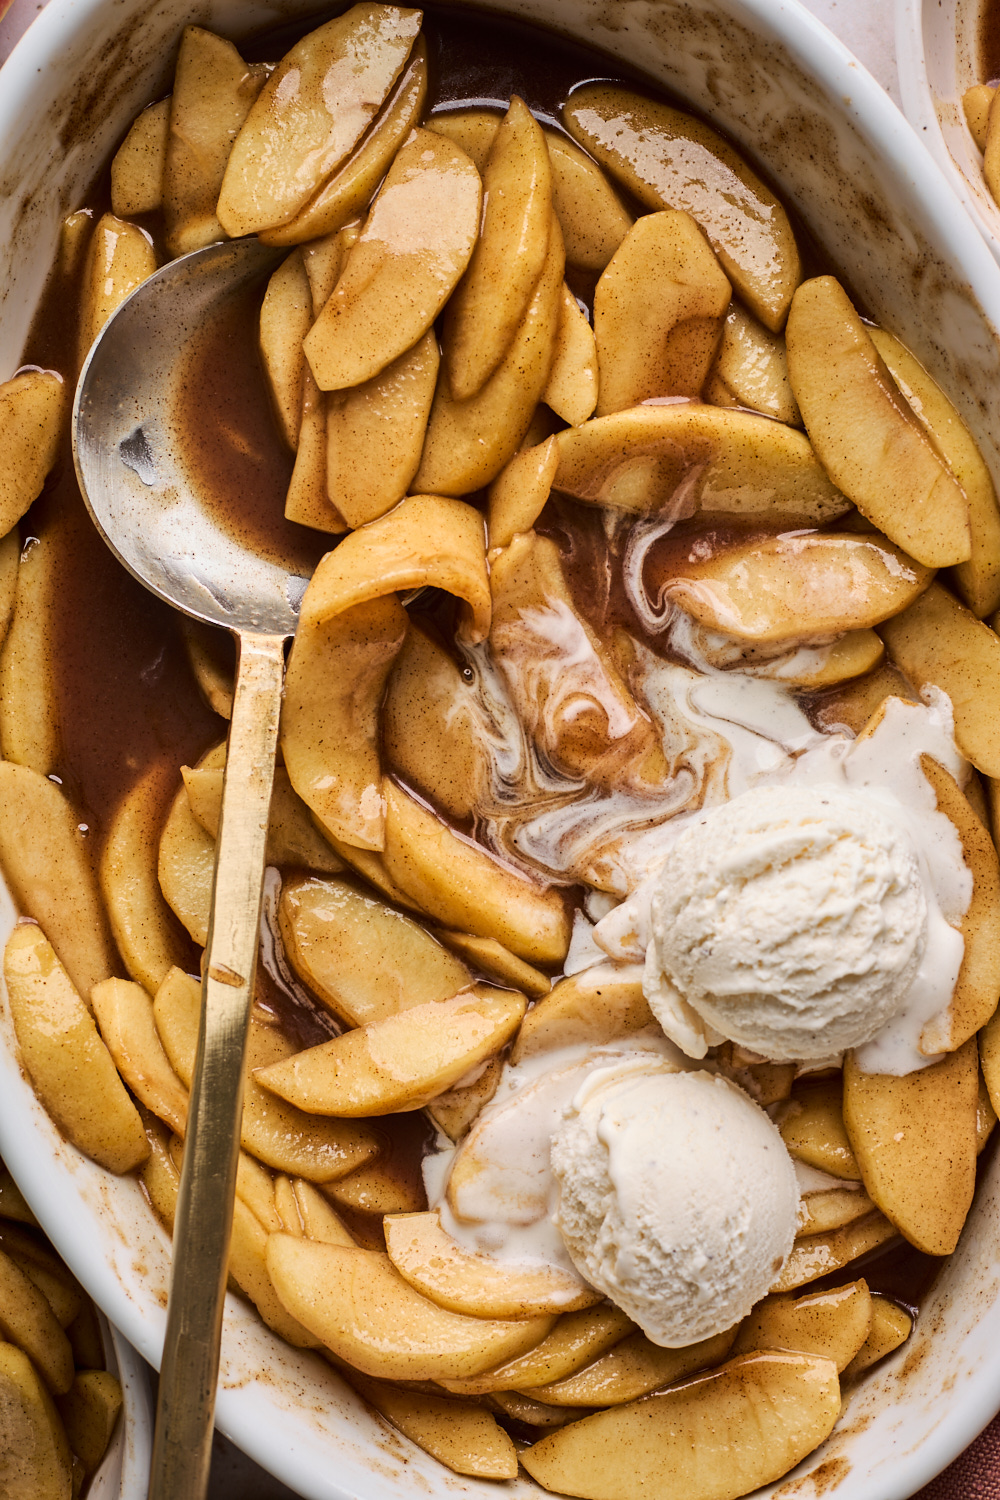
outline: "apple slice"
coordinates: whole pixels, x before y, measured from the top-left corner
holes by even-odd
[[[418,923],[373,898],[348,881],[302,876],[289,878],[283,885],[279,914],[282,937],[293,966],[329,1008],[350,1026],[364,1025],[414,1005],[446,999],[471,984],[470,970]]]
[[[552,981],[549,976],[519,958],[494,939],[476,937],[470,934],[437,928],[435,934],[445,946],[491,978],[506,986],[522,991],[532,999],[539,999],[552,989]]]
[[[544,264],[521,322],[496,369],[477,393],[462,403],[453,396],[446,371],[439,382],[421,462],[414,484],[417,489],[455,496],[467,494],[490,483],[518,449],[525,436],[549,378],[554,356],[565,262],[561,231],[550,209],[550,230]]]
[[[673,402],[667,405],[645,405],[592,421],[558,434],[559,463],[552,487],[572,497],[600,506],[644,515],[677,504],[678,492],[683,485],[684,517],[701,513],[724,516],[740,516],[791,529],[825,524],[848,511],[850,502],[833,486],[805,435],[761,415],[693,402]]]
[[[320,1341],[296,1319],[289,1314],[278,1295],[267,1270],[266,1253],[270,1236],[244,1202],[238,1196],[234,1204],[232,1238],[230,1246],[229,1271],[232,1282],[253,1304],[265,1324],[294,1348],[314,1349],[319,1347]]]
[[[531,1351],[482,1374],[462,1380],[444,1380],[440,1383],[455,1394],[477,1396],[500,1391],[524,1391],[559,1381],[594,1361],[635,1330],[635,1326],[620,1309],[607,1302],[601,1302],[596,1306],[561,1316],[550,1334]]]
[[[355,605],[391,593],[430,586],[453,594],[468,607],[463,624],[472,643],[483,640],[489,632],[491,600],[485,557],[485,540],[482,516],[470,505],[432,494],[408,496],[389,516],[380,518],[350,536],[321,560],[303,600],[302,622],[315,625]]]
[[[555,437],[551,436],[538,444],[522,448],[509,462],[491,484],[489,492],[489,545],[491,552],[507,547],[518,533],[530,531],[544,507],[554,482],[559,463],[559,451]]]
[[[227,721],[231,718],[234,687],[234,662],[226,660],[226,649],[219,650],[223,638],[217,628],[183,617],[179,622],[185,653],[203,699],[211,710]]]
[[[861,1174],[844,1122],[842,1110],[843,1083],[841,1073],[816,1081],[804,1080],[793,1089],[792,1103],[781,1121],[780,1130],[786,1147],[792,1156],[812,1167],[841,1179],[860,1182]]]
[[[472,977],[467,967],[417,923],[343,880],[298,876],[284,882],[279,907],[279,925],[290,963],[326,1006],[350,1026],[366,1025],[410,1007],[447,999],[469,986]]]
[[[655,1345],[640,1330],[632,1333],[591,1364],[558,1382],[529,1388],[531,1395],[544,1402],[559,1406],[617,1406],[634,1401],[655,1389],[677,1382],[725,1360],[733,1346],[736,1330],[730,1330],[682,1348],[665,1348]]]
[[[670,573],[664,582],[667,597],[705,627],[744,641],[763,642],[803,639],[869,628],[904,610],[928,585],[933,574],[883,538],[848,534],[785,535],[734,545],[702,560],[695,552],[671,559]]]
[[[110,1052],[100,1037],[90,1013],[41,928],[33,922],[16,925],[4,951],[4,971],[11,1015],[23,1062],[42,1104],[77,1148],[109,1170],[121,1174],[145,1161],[149,1149],[139,1115],[117,1073]]]
[[[169,908],[199,946],[204,947],[207,940],[215,862],[215,843],[193,816],[183,782],[173,800],[160,836],[157,870],[160,889]]]
[[[361,875],[373,888],[389,901],[402,909],[419,913],[420,909],[389,877],[380,853],[360,849],[336,839],[331,834],[327,836],[332,846],[341,857],[349,870]]]
[[[996,108],[996,96],[995,94],[987,115],[986,138],[984,148],[983,172],[989,191],[995,202],[1000,202],[1000,122],[1000,112]]]
[[[921,563],[934,568],[967,561],[971,555],[969,504],[965,492],[899,391],[849,298],[834,277],[822,276],[802,284],[793,300],[786,333],[789,376],[809,436],[828,474],[867,518]]]
[[[423,1212],[428,1205],[421,1177],[405,1167],[391,1152],[379,1155],[372,1161],[336,1181],[322,1185],[323,1196],[338,1207],[369,1215],[379,1215]],[[381,1228],[375,1227],[374,1234],[377,1247],[381,1249]]]
[[[820,689],[838,684],[870,672],[884,656],[884,648],[880,638],[872,628],[847,631],[829,645],[799,647],[754,667],[741,669],[762,678],[778,681],[789,687]]]
[[[25,767],[0,760],[0,862],[18,908],[41,923],[77,991],[86,998],[94,984],[111,976],[116,967],[99,892],[78,815],[58,787],[44,775]]]
[[[265,1323],[294,1346],[303,1348],[318,1347],[318,1341],[290,1316],[278,1298],[267,1271],[265,1257],[268,1232],[246,1200],[244,1193],[248,1158],[241,1151],[237,1179],[237,1194],[234,1204],[232,1237],[228,1265],[231,1290],[240,1291],[254,1304]],[[143,1181],[155,1210],[172,1234],[183,1158],[183,1142],[174,1136],[167,1148],[154,1131],[150,1133],[151,1156],[143,1170]]]
[[[135,225],[110,214],[103,214],[93,231],[84,266],[78,329],[78,364],[82,365],[94,341],[106,322],[130,293],[157,269],[157,258],[152,242],[145,232]]]
[[[795,1063],[775,1063],[764,1060],[757,1054],[735,1043],[727,1042],[721,1045],[715,1057],[724,1075],[739,1086],[764,1108],[790,1099],[797,1068]]]
[[[352,223],[343,228],[300,246],[299,250],[309,285],[312,307],[312,321],[318,317],[334,289],[343,271],[349,252],[357,241],[360,231],[360,224]]]
[[[633,218],[595,161],[571,141],[552,130],[544,130],[551,168],[553,206],[564,235],[567,261],[588,271],[603,271],[632,225]],[[489,109],[467,109],[431,117],[427,127],[448,137],[470,156],[481,173],[484,169],[503,116]]]
[[[553,206],[563,231],[567,262],[582,269],[599,273],[604,270],[632,227],[633,219],[606,177],[591,158],[573,142],[551,130],[546,135],[552,171]]]
[[[47,476],[57,459],[69,395],[66,383],[54,372],[30,369],[0,384],[0,535],[6,536],[21,518],[41,490]]]
[[[383,859],[389,877],[419,909],[438,922],[476,935],[495,938],[519,957],[536,964],[559,964],[568,952],[571,926],[563,894],[556,887],[543,887],[492,856],[485,848],[459,837],[444,822],[387,779],[382,786],[386,801],[386,842]]]
[[[219,196],[217,212],[225,231],[234,238],[286,224],[307,204],[319,187],[341,166],[374,119],[406,63],[420,28],[421,11],[365,2],[304,36],[282,59],[256,101],[234,143]]]
[[[875,1211],[840,1228],[824,1233],[798,1237],[779,1277],[771,1289],[772,1294],[788,1292],[839,1270],[891,1240],[898,1234],[895,1226],[879,1212]]]
[[[278,866],[299,865],[318,874],[334,874],[344,869],[343,862],[320,832],[305,805],[293,790],[286,770],[279,765],[276,770],[270,807],[266,853],[267,864]],[[180,768],[190,807],[196,819],[212,838],[217,838],[220,817],[225,768],[221,767]]]
[[[586,1407],[559,1407],[541,1402],[524,1393],[512,1391],[492,1392],[486,1398],[487,1403],[503,1415],[525,1425],[544,1431],[562,1427],[591,1413]]]
[[[404,1390],[390,1383],[371,1380],[351,1370],[347,1377],[358,1392],[383,1416],[418,1446],[457,1473],[492,1480],[515,1479],[518,1471],[517,1451],[510,1437],[482,1407],[410,1390]]]
[[[976,1144],[977,1156],[981,1155],[993,1132],[998,1122],[998,1118],[993,1106],[985,1079],[981,1071],[978,1082],[977,1111],[977,1140]]]
[[[309,283],[301,253],[296,250],[284,260],[270,278],[260,310],[260,348],[279,425],[288,447],[294,451],[298,445],[302,409],[305,360],[302,343],[312,323],[312,305]]]
[[[271,1235],[267,1248],[267,1267],[281,1299],[290,1312],[335,1354],[365,1374],[384,1379],[431,1380],[469,1376],[535,1347],[553,1327],[552,1317],[505,1321],[466,1317],[443,1309],[413,1289],[397,1274],[387,1256],[378,1252],[334,1246],[283,1234]]]
[[[198,26],[187,25],[182,32],[171,100],[162,185],[162,202],[170,256],[178,256],[204,247],[225,237],[225,232],[216,215],[216,207],[233,144],[268,76],[266,67],[246,64],[233,43]]]
[[[979,1034],[978,1045],[983,1079],[991,1103],[995,1111],[1000,1103],[1000,1010],[999,1008]]]
[[[419,121],[427,93],[427,47],[421,35],[416,41],[407,64],[373,124],[347,161],[319,189],[291,220],[281,226],[260,232],[262,243],[278,246],[304,244],[339,230],[364,213],[398,150]]]
[[[873,1303],[866,1281],[860,1279],[831,1290],[811,1293],[795,1298],[787,1295],[766,1297],[740,1326],[733,1349],[735,1356],[760,1349],[785,1350],[817,1355],[832,1360],[840,1372],[859,1354],[871,1328]]]
[[[910,683],[890,661],[884,659],[866,676],[846,683],[822,694],[816,701],[815,708],[820,726],[831,729],[844,726],[856,735],[862,731],[885,701],[894,696],[910,702],[917,701]]]
[[[320,1190],[304,1179],[295,1179],[292,1185],[297,1212],[305,1236],[316,1241],[352,1248],[356,1242],[344,1223]]]
[[[370,380],[347,391],[334,392],[327,398],[327,490],[350,527],[359,527],[383,515],[404,498],[419,466],[438,374],[439,358],[437,339],[432,329],[414,346]],[[373,465],[370,458],[378,450],[380,463]]]
[[[542,400],[563,420],[572,425],[580,425],[593,414],[598,398],[598,357],[594,334],[585,314],[569,288],[564,284],[561,297],[553,360]]]
[[[489,791],[490,760],[483,732],[483,715],[475,683],[469,681],[455,658],[411,621],[405,641],[390,676],[381,715],[383,753],[390,769],[408,786],[422,793],[435,809],[467,824]]]
[[[831,1188],[803,1193],[800,1203],[799,1237],[827,1233],[852,1223],[873,1211],[875,1206],[864,1191],[858,1187]]]
[[[292,1180],[286,1174],[278,1174],[274,1181],[274,1209],[279,1222],[273,1232],[285,1232],[298,1236],[302,1236],[304,1229],[302,1217]],[[335,1239],[333,1243],[353,1244],[352,1238],[345,1232],[343,1240]]]
[[[378,1154],[379,1139],[369,1127],[308,1116],[262,1089],[253,1079],[253,1069],[270,1065],[293,1055],[294,1047],[277,1029],[252,1017],[247,1044],[247,1062],[241,1137],[242,1148],[275,1170],[325,1183],[350,1172]],[[200,1009],[200,983],[176,969],[170,972],[154,998],[154,1015],[157,1031],[171,1064],[183,1084],[189,1089],[194,1067]]]
[[[453,1142],[458,1142],[466,1133],[496,1093],[502,1078],[504,1063],[502,1055],[498,1054],[487,1061],[482,1071],[470,1084],[462,1081],[440,1095],[427,1106],[427,1113],[434,1125]]]
[[[0,1247],[43,1295],[61,1328],[65,1330],[80,1316],[86,1296],[79,1283],[66,1266],[44,1241],[40,1241],[27,1227],[16,1223],[0,1222]]]
[[[151,1152],[139,1174],[143,1187],[157,1216],[169,1234],[172,1234],[179,1189],[180,1174],[170,1154],[168,1132],[155,1119],[147,1125],[147,1136]]]
[[[157,876],[158,852],[162,806],[163,767],[155,766],[143,774],[118,805],[112,817],[101,856],[99,870],[100,886],[113,936],[129,975],[152,994],[173,965],[184,961],[185,945],[183,934],[163,896]]]
[[[59,614],[69,535],[58,525],[38,539],[11,568],[11,555],[21,551],[16,530],[0,543],[3,574],[3,615],[7,623],[0,662],[0,747],[4,760],[28,767],[46,777],[56,774],[63,748],[56,671]]]
[[[972,1200],[975,1185],[978,1066],[975,1038],[937,1063],[902,1077],[862,1072],[849,1053],[844,1068],[844,1119],[868,1194],[897,1229],[920,1250],[933,1255],[949,1255],[957,1243]]]
[[[122,1390],[119,1380],[105,1369],[78,1371],[68,1392],[58,1398],[56,1405],[72,1451],[80,1460],[88,1478],[98,1470],[107,1450],[122,1404]]]
[[[1000,777],[1000,744],[994,728],[1000,714],[1000,640],[994,631],[951,595],[943,586],[936,582],[905,611],[880,625],[880,633],[894,662],[918,690],[930,683],[942,689],[950,698],[954,714],[956,743],[963,754],[980,770],[991,777]]]
[[[483,225],[465,275],[450,300],[444,320],[444,357],[452,398],[461,403],[478,394],[504,358],[521,325],[546,260],[552,219],[551,169],[544,133],[521,98],[512,94],[509,108],[495,135],[482,173],[484,198]]]
[[[387,679],[408,629],[405,611],[391,595],[356,604],[319,622],[302,621],[288,663],[281,726],[282,753],[292,786],[314,814],[325,832],[370,850],[384,847],[384,807],[378,739],[379,708]]]
[[[277,1208],[275,1175],[260,1162],[241,1149],[238,1159],[236,1193],[268,1232],[279,1232],[284,1226]],[[183,1143],[178,1137],[178,1148],[182,1153]],[[183,1161],[180,1155],[178,1165]]]
[[[993,841],[968,800],[949,773],[927,755],[921,757],[922,771],[934,790],[938,808],[953,822],[961,841],[964,861],[973,876],[972,898],[960,924],[965,944],[961,966],[949,1006],[922,1028],[919,1050],[928,1056],[955,1051],[987,1023],[996,1010],[1000,986],[1000,864]]]
[[[765,325],[776,332],[782,327],[793,293],[801,278],[801,263],[792,228],[783,206],[727,141],[692,116],[610,83],[591,83],[575,89],[562,114],[569,133],[648,208],[685,210],[700,226],[738,293]]]
[[[38,1227],[37,1221],[26,1200],[6,1167],[0,1167],[0,1219],[9,1222],[23,1223],[32,1227]]]
[[[833,1362],[809,1355],[766,1352],[742,1356],[675,1389],[588,1417],[547,1436],[519,1456],[528,1473],[548,1490],[591,1500],[634,1500],[640,1496],[676,1494],[687,1500],[730,1500],[782,1476],[827,1437],[841,1411],[839,1382]]]
[[[292,784],[340,847],[340,838],[364,849],[382,848],[384,810],[377,741],[378,712],[386,675],[403,638],[406,619],[391,591],[431,584],[457,594],[469,606],[471,636],[478,639],[489,627],[490,607],[482,518],[469,506],[434,496],[414,496],[351,536],[320,563],[306,593],[298,631],[289,661],[282,728],[282,751]],[[345,721],[353,730],[344,735]]]
[[[689,214],[672,210],[644,215],[633,226],[599,280],[594,297],[594,326],[600,375],[597,416],[605,416],[636,405],[649,398],[676,396],[699,398],[722,334],[722,320],[731,299],[731,286],[703,233]]]
[[[963,93],[962,100],[963,110],[968,127],[980,151],[985,152],[988,134],[988,121],[990,108],[996,93],[996,87],[985,83],[971,86]]]
[[[126,219],[161,209],[170,115],[171,101],[169,97],[146,107],[134,120],[111,165],[111,208],[115,216]]]
[[[872,1314],[869,1334],[855,1357],[842,1373],[843,1381],[853,1380],[877,1362],[902,1345],[909,1336],[913,1325],[913,1320],[910,1314],[884,1296],[877,1296],[872,1299]]]
[[[484,171],[499,128],[504,116],[500,110],[472,108],[431,115],[426,127],[450,140],[470,157],[480,174]]]
[[[529,1011],[521,1025],[511,1057],[515,1065],[541,1053],[579,1044],[598,1046],[649,1028],[656,1029],[656,1023],[643,994],[641,965],[617,968],[610,964],[602,964],[560,980],[542,1000]]]
[[[6,1500],[70,1500],[73,1488],[71,1473],[71,1456],[65,1432],[51,1399],[26,1353],[9,1342],[0,1343],[0,1488]]]
[[[468,266],[478,233],[482,182],[467,156],[438,134],[417,128],[398,152],[332,295],[303,344],[318,385],[326,391],[354,386],[374,377],[424,337]]]
[[[0,1249],[0,1333],[29,1356],[51,1393],[60,1395],[70,1388],[73,1377],[73,1358],[69,1341],[42,1292],[8,1254]]]
[[[152,1001],[141,985],[112,978],[93,987],[91,994],[92,1005],[103,1038],[110,1051],[120,1075],[139,1101],[180,1135],[185,1131],[188,1108],[188,1093],[176,1075],[163,1048],[155,1025]]]
[[[875,328],[869,330],[872,341],[897,385],[966,494],[969,504],[972,552],[969,560],[957,566],[954,579],[965,602],[980,619],[1000,606],[1000,511],[992,478],[980,452],[959,413],[925,369],[891,333]]]
[[[513,1318],[578,1310],[599,1303],[603,1297],[575,1275],[554,1266],[520,1265],[468,1251],[443,1230],[437,1211],[387,1217],[384,1222],[387,1254],[398,1272],[419,1291],[443,1307],[473,1316],[492,1318]]]
[[[724,321],[721,343],[704,392],[705,399],[719,406],[735,406],[760,412],[786,424],[798,427],[802,425],[801,415],[791,389],[784,338],[765,327],[737,302],[732,302]]]
[[[327,487],[326,401],[319,389],[308,366],[303,366],[301,415],[299,419],[296,458],[285,500],[284,513],[287,520],[321,531],[337,534],[349,528],[330,498]]]
[[[256,1071],[254,1077],[259,1084],[306,1112],[350,1118],[377,1115],[420,1108],[502,1047],[515,1031],[525,1011],[525,998],[508,991],[493,991],[478,985],[449,999],[409,1008]]]

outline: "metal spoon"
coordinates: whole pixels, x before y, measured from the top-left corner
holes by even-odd
[[[207,1488],[242,1107],[245,1048],[256,966],[267,827],[274,771],[286,641],[294,632],[307,578],[257,554],[219,521],[194,492],[173,410],[193,342],[223,298],[272,267],[281,255],[250,240],[216,245],[174,261],[137,288],[106,325],[82,369],[73,414],[74,453],[81,490],[97,527],[116,556],[152,593],[197,620],[225,627],[237,637],[238,661],[202,988],[202,1012],[173,1242],[173,1267],[155,1430],[149,1500],[200,1500]]]

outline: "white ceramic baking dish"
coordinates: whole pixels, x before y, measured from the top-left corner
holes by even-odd
[[[980,21],[986,0],[896,0],[896,44],[900,91],[906,116],[936,159],[995,256],[1000,261],[1000,211],[986,185],[982,169],[982,155],[966,123],[961,97],[970,86],[986,81],[979,75],[978,36]]]
[[[839,43],[793,0],[506,0],[485,6],[562,29],[638,66],[713,118],[762,162],[874,317],[886,323],[925,361],[964,413],[1000,481],[1000,447],[987,418],[1000,402],[1000,272],[936,165],[883,92]],[[0,242],[5,247],[0,299],[0,379],[15,370],[55,249],[60,218],[73,207],[139,107],[168,86],[175,39],[182,25],[192,20],[235,37],[316,8],[313,0],[52,0],[0,73]],[[1000,1405],[1000,1167],[997,1162],[979,1197],[960,1247],[942,1273],[910,1343],[852,1394],[836,1432],[793,1474],[761,1495],[856,1500],[900,1500],[931,1478],[971,1440]],[[454,1476],[372,1416],[321,1358],[289,1349],[267,1332],[247,1306],[229,1298],[217,1416],[220,1427],[245,1451],[309,1500],[400,1500],[414,1495],[496,1497],[494,1485]],[[22,1077],[6,1010],[0,1016],[0,1150],[52,1240],[108,1315],[153,1365],[159,1360],[165,1317],[169,1246],[134,1179],[117,1179],[85,1160],[59,1136]],[[524,1478],[504,1488],[512,1498],[541,1493]],[[14,917],[6,896],[0,902],[0,938]]]

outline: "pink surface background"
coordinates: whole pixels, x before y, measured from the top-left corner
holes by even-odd
[[[893,6],[890,0],[804,0],[806,8],[826,24],[856,55],[896,102],[900,102],[895,55]],[[971,1447],[937,1479],[918,1492],[917,1500],[1000,1500],[1000,1416],[993,1421]],[[224,1439],[217,1437],[212,1472],[211,1500],[285,1500],[292,1492],[255,1467]],[[45,0],[0,0],[0,64],[8,57],[15,44],[45,4]],[[970,233],[976,232],[970,221]]]

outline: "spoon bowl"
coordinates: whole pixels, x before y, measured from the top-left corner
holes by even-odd
[[[80,376],[73,418],[75,458],[80,485],[95,523],[116,556],[146,587],[193,618],[221,627],[270,634],[293,634],[308,577],[261,554],[199,497],[176,414],[180,388],[190,367],[197,338],[225,298],[271,271],[284,254],[250,239],[215,244],[172,261],[139,286],[119,308],[90,351]]]

